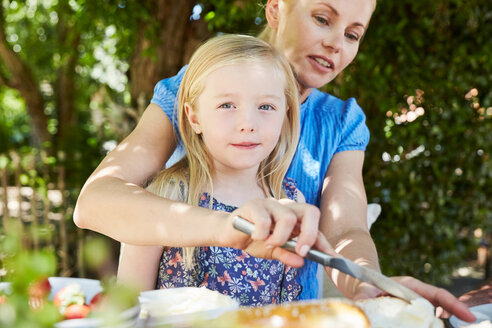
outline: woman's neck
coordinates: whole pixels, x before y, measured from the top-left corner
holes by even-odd
[[[306,88],[302,86],[298,83],[298,86],[300,94],[299,99],[301,104],[305,102],[305,101],[308,97],[312,89],[313,88]]]
[[[240,206],[252,199],[265,198],[265,195],[257,180],[257,167],[256,169],[252,169],[230,172],[216,171],[213,177],[213,196],[219,201],[228,205],[235,206]]]

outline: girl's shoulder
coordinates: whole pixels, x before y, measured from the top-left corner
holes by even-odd
[[[189,172],[184,159],[171,167],[160,171],[149,184],[146,189],[150,192],[163,197],[183,202],[187,201],[189,176]]]
[[[297,188],[297,183],[294,179],[287,177],[285,177],[282,186],[284,191],[287,197],[287,198],[291,199],[295,201],[298,201],[299,191]]]

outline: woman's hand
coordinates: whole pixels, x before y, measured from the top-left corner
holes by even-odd
[[[321,250],[334,253],[333,249],[323,236],[318,230],[320,213],[318,208],[312,205],[299,203],[286,199],[277,200],[270,198],[249,201],[229,215],[229,219],[221,238],[221,244],[228,247],[232,247],[244,250],[253,256],[270,259],[277,259],[288,265],[299,268],[304,262],[303,258],[313,246]],[[231,219],[237,215],[253,223],[255,227],[251,237],[233,228]],[[297,237],[296,254],[280,247],[293,237]]]
[[[470,311],[467,306],[460,301],[445,289],[436,287],[425,283],[419,280],[409,276],[404,276],[400,277],[391,277],[396,281],[417,293],[437,307],[437,315],[440,316],[445,313],[453,314],[460,319],[468,322],[472,322],[476,320],[475,316]],[[367,283],[362,282],[356,287],[357,289],[354,299],[363,299],[376,297],[385,295],[381,290]]]

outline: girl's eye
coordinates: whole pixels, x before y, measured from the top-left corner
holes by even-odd
[[[225,104],[221,104],[218,108],[229,109],[235,108],[234,107],[232,103],[223,103]]]
[[[275,109],[272,105],[268,104],[262,104],[264,105],[260,105],[259,108],[261,110],[267,110],[265,111],[271,110],[275,110]]]

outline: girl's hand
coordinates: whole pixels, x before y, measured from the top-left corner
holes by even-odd
[[[299,267],[303,265],[303,258],[312,246],[324,251],[334,254],[333,248],[318,230],[320,214],[319,209],[311,204],[297,203],[291,200],[285,199],[278,200],[270,198],[249,201],[229,215],[228,222],[221,236],[221,244],[225,246],[244,250],[253,256],[270,259],[277,259],[290,266]],[[255,228],[251,237],[233,228],[231,219],[237,215],[255,224]],[[281,248],[286,241],[297,236],[296,254]]]
[[[404,276],[400,277],[391,277],[396,281],[417,293],[437,307],[437,315],[439,316],[444,313],[453,314],[460,319],[468,322],[472,322],[476,320],[475,316],[470,311],[466,305],[461,302],[445,289],[436,287],[425,283],[419,280],[409,276]],[[360,282],[356,289],[356,293],[354,299],[363,299],[376,297],[385,295],[382,291],[371,285],[363,282]]]

